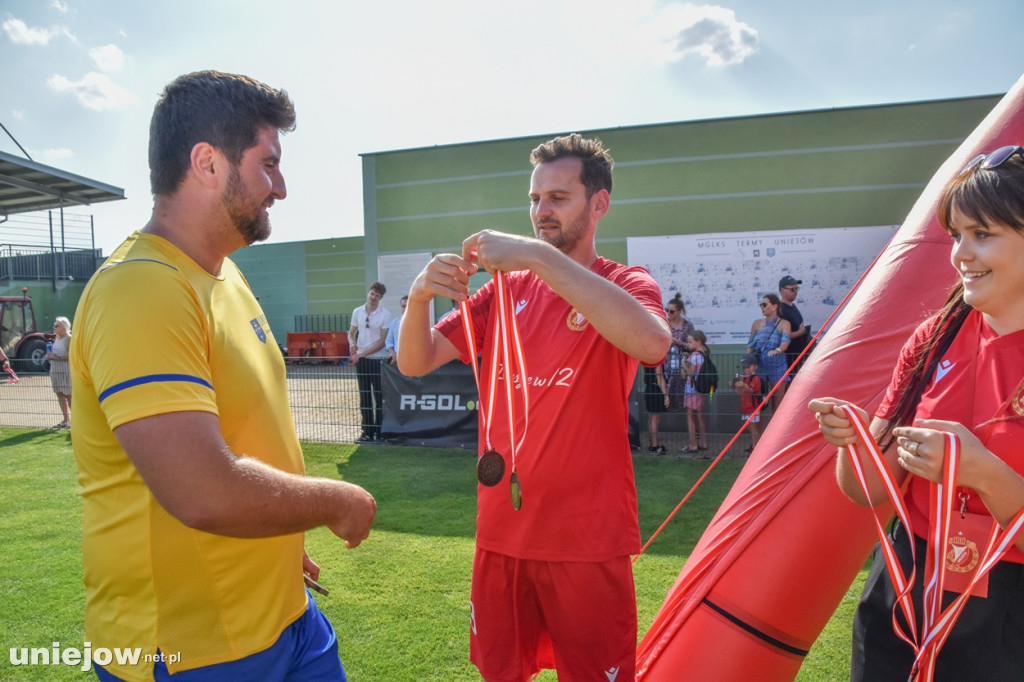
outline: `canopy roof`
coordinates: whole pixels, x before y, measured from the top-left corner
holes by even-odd
[[[84,205],[125,199],[124,190],[119,188],[25,159],[0,151],[0,217],[19,213],[57,208],[74,205]]]

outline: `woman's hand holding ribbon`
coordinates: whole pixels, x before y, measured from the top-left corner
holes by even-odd
[[[943,451],[944,433],[953,433],[959,437],[961,444],[961,461],[957,486],[983,488],[993,464],[999,461],[968,428],[957,422],[938,420],[917,420],[913,426],[895,428],[892,433],[897,437],[899,464],[909,472],[936,483],[940,482],[943,465]]]
[[[807,407],[814,412],[822,434],[829,443],[838,448],[842,448],[858,442],[857,432],[852,423],[842,411],[838,409],[839,406],[850,405],[867,421],[866,411],[846,401],[829,397],[824,397],[811,400]]]

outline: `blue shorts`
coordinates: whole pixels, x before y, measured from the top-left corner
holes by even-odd
[[[288,626],[270,648],[240,659],[175,673],[171,676],[164,661],[159,660],[154,664],[153,679],[157,682],[208,682],[224,680],[238,681],[255,680],[274,682],[295,682],[314,681],[343,682],[347,679],[339,657],[337,640],[333,627],[318,608],[312,595],[307,589],[308,605],[302,616]],[[99,665],[95,665],[96,675],[104,682],[120,682],[120,678],[113,676]]]

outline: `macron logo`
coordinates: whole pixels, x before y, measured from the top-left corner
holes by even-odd
[[[615,682],[619,669],[614,667],[604,672],[609,682]]]
[[[952,370],[956,363],[953,363],[948,360],[945,360],[940,363],[936,370],[935,382],[937,383],[944,378],[947,373]]]
[[[517,302],[515,312],[517,316],[521,311],[521,310],[525,308],[528,302],[527,300],[521,300]]]

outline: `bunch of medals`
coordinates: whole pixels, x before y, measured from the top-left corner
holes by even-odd
[[[484,436],[486,450],[478,459],[476,470],[479,482],[484,486],[493,487],[502,481],[505,471],[505,458],[491,445],[491,428],[494,418],[494,408],[500,368],[505,368],[504,381],[507,412],[509,423],[511,462],[510,492],[513,508],[518,511],[522,504],[522,488],[516,468],[517,452],[525,439],[528,422],[529,397],[525,379],[528,375],[509,284],[505,273],[498,271],[494,275],[495,292],[498,308],[498,315],[490,365],[490,377],[487,400],[484,400],[477,363],[477,353],[472,326],[472,321],[467,301],[460,301],[460,308],[463,326],[479,395],[479,408],[484,416]],[[523,429],[520,438],[516,439],[515,398],[515,389],[513,377],[517,375],[524,378],[520,383],[523,394]]]

